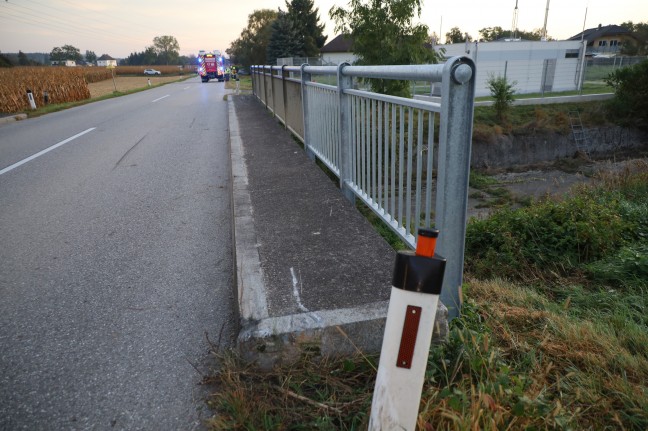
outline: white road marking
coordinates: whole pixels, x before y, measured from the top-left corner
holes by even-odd
[[[305,312],[309,312],[309,310],[302,304],[298,288],[298,281],[293,268],[291,266],[290,271],[292,276],[293,288],[293,294],[295,297],[299,309]]]
[[[168,97],[170,97],[170,95],[166,95],[164,96],[159,98],[152,101],[151,103],[155,103],[159,101]]]
[[[73,136],[64,140],[41,151],[1,170],[0,171],[0,175],[4,174],[22,165],[43,155],[73,140],[96,129],[94,127],[88,129]]]
[[[192,87],[188,86],[183,89],[185,90],[189,89]]]

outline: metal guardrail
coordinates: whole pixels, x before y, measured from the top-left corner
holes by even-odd
[[[319,159],[339,178],[342,191],[349,200],[359,198],[411,247],[416,248],[418,227],[435,227],[443,232],[438,241],[437,252],[447,259],[442,300],[453,318],[459,314],[462,281],[475,80],[475,65],[468,57],[455,57],[440,65],[372,66],[351,66],[347,64],[336,66],[252,66],[253,92],[279,120],[303,142],[310,157]],[[369,78],[440,82],[442,87],[441,103],[436,103],[375,93],[357,88],[360,81]]]

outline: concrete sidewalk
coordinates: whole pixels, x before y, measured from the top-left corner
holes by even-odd
[[[230,142],[231,146],[234,224],[239,304],[242,326],[238,343],[244,357],[266,368],[280,362],[293,360],[305,350],[322,355],[349,354],[357,350],[378,352],[381,346],[395,254],[391,248],[315,163],[310,160],[294,138],[253,95],[229,97]],[[447,321],[442,313],[436,322]]]

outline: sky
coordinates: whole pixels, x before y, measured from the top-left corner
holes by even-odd
[[[197,54],[199,50],[224,52],[247,25],[248,15],[258,9],[275,9],[281,7],[285,10],[285,0],[33,0],[0,0],[0,52],[8,53],[23,52],[49,52],[54,48],[68,44],[80,49],[82,55],[87,49],[99,55],[108,54],[115,58],[123,58],[134,52],[140,52],[151,45],[154,37],[164,35],[174,36],[179,42],[181,55]],[[586,28],[610,24],[620,24],[625,21],[648,22],[648,0],[550,0],[547,29],[549,36],[559,40],[568,38],[582,31],[587,7]],[[507,30],[511,28],[516,0],[453,0],[447,1],[423,0],[422,15],[416,20],[428,25],[431,32],[444,35],[455,26],[477,39],[480,28],[499,26]],[[528,31],[543,27],[547,0],[518,0],[518,29]],[[335,37],[335,27],[328,17],[328,12],[332,6],[348,6],[348,0],[314,0],[329,41]]]

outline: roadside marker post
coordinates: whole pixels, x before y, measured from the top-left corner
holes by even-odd
[[[27,95],[30,106],[32,110],[38,109],[37,108],[33,95],[32,91],[29,89],[27,89]]]
[[[436,240],[440,231],[432,229],[419,229],[416,252],[402,251],[397,253],[393,276],[391,292],[376,382],[373,394],[369,430],[373,431],[386,430],[415,430],[423,384],[436,313],[447,260],[435,254]]]

